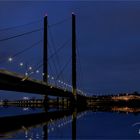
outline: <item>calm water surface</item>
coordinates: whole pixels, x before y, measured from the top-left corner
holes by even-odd
[[[140,115],[138,114],[129,113],[107,112],[101,112],[86,111],[78,113],[77,112],[76,120],[73,124],[72,114],[67,116],[63,116],[63,117],[57,119],[53,119],[49,118],[49,120],[43,123],[34,125],[30,127],[26,128],[25,126],[21,126],[20,129],[19,129],[12,131],[8,131],[2,134],[0,134],[2,140],[3,139],[48,139],[72,139],[72,136],[76,134],[76,138],[79,139],[140,139]],[[9,116],[21,115],[30,114],[37,114],[44,111],[44,109],[42,108],[32,108],[8,107],[0,107],[0,117]],[[6,128],[11,127],[9,126],[5,126]],[[15,123],[16,125],[16,120]]]

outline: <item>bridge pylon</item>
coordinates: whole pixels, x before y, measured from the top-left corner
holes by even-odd
[[[48,74],[48,19],[47,15],[45,15],[44,20],[44,39],[43,54],[43,81],[47,83],[48,83],[48,76],[47,78]]]
[[[76,14],[72,13],[72,92],[74,99],[73,103],[74,102],[75,102],[74,105],[77,101],[77,95],[76,91],[77,87],[76,80],[77,80],[76,75],[76,24],[75,15]]]
[[[44,20],[44,36],[43,51],[43,80],[47,85],[48,83],[48,19],[47,15],[45,15]],[[44,105],[47,109],[48,105],[48,95],[45,95],[44,100]]]

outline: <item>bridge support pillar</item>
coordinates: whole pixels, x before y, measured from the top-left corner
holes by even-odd
[[[44,20],[44,40],[43,55],[43,80],[47,85],[48,83],[48,76],[47,78],[48,74],[48,59],[47,61],[48,57],[48,39],[47,41],[48,36],[47,31],[48,33],[48,28],[47,30],[48,24],[48,20],[47,15],[45,15]],[[44,107],[47,108],[48,108],[48,95],[45,95],[44,100]]]
[[[45,95],[44,98],[43,104],[46,112],[47,112],[49,105],[49,99],[47,95]]]
[[[47,61],[48,57],[48,40],[47,42],[48,35],[47,34],[48,30],[47,32],[48,28],[47,30],[48,23],[48,19],[46,15],[44,18],[44,40],[43,55],[43,81],[47,83],[48,83],[48,76],[47,78],[48,74],[48,59]]]
[[[77,98],[76,87],[77,89],[76,80],[76,28],[75,15],[76,14],[72,13],[72,93],[74,98],[73,99],[74,107],[75,105],[75,103],[77,102]]]

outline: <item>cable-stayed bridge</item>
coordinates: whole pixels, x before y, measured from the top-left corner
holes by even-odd
[[[50,25],[48,23],[48,18],[46,14],[43,20],[43,27],[31,30],[31,29],[25,32],[20,33],[0,39],[0,43],[3,45],[4,43],[9,41],[14,40],[13,43],[15,43],[17,38],[21,38],[25,36],[32,35],[36,33],[43,36],[42,39],[41,39],[30,46],[22,49],[16,52],[15,51],[13,47],[14,53],[14,54],[5,59],[4,57],[0,57],[0,63],[4,63],[6,59],[8,61],[6,63],[10,64],[14,63],[14,60],[17,59],[18,63],[18,67],[23,68],[23,66],[25,70],[24,73],[20,73],[12,70],[13,71],[9,70],[10,68],[5,69],[5,68],[1,67],[0,72],[0,90],[4,90],[31,93],[45,95],[45,99],[47,100],[47,95],[54,96],[70,98],[72,100],[70,101],[79,102],[84,102],[86,105],[86,99],[89,99],[88,98],[84,93],[83,91],[77,88],[77,59],[78,53],[77,45],[76,40],[77,42],[76,35],[76,24],[75,15],[76,14],[72,13],[72,17]],[[55,48],[54,46],[56,46],[54,40],[52,33],[50,29],[50,28],[64,23],[65,22],[69,21],[70,18],[71,20],[71,31],[72,37],[62,44],[59,48]],[[37,64],[35,60],[33,60],[33,62],[35,62],[34,66],[29,65],[25,62],[32,62],[32,60],[32,59],[27,58],[35,54],[29,54],[25,55],[25,52],[26,53],[37,46],[38,46],[42,43],[43,60],[39,61]],[[66,52],[72,56],[69,59],[65,58],[60,59],[58,55],[71,41],[71,44],[71,54],[69,53],[70,51],[66,51]],[[27,24],[10,27],[2,29],[0,29],[0,32],[4,33],[3,32],[19,28],[26,26],[30,26],[30,29],[31,25],[42,21],[36,21]],[[72,85],[68,84],[59,78],[63,79],[62,75],[68,66],[72,66],[66,71],[68,71],[67,75],[71,75],[70,76],[69,82],[71,80]],[[22,42],[18,41],[18,47],[17,45],[13,46],[18,48],[20,43],[20,46],[28,43],[28,39],[26,37],[24,41],[25,42]],[[40,77],[42,76],[44,80],[41,80],[37,78],[33,78],[31,77],[35,74],[41,74]],[[60,38],[64,39],[65,37],[65,33],[64,35],[62,30],[58,39]],[[63,63],[66,59],[67,61],[62,67],[56,65],[59,64],[63,61]],[[49,51],[49,47],[51,41],[53,52]],[[12,67],[16,70],[17,65],[11,65],[11,68]],[[51,76],[50,73],[51,71],[51,74],[53,70],[55,74],[55,76]],[[23,55],[23,58],[21,62],[19,56],[20,56]],[[54,71],[51,65],[49,64],[54,64]],[[37,35],[33,38],[37,39],[39,35]],[[10,49],[5,51],[7,54],[9,50],[12,52]],[[37,53],[41,50],[39,50],[33,51]],[[55,57],[56,61],[52,61],[52,63],[49,61],[54,60]],[[8,45],[13,45],[9,43],[8,43]],[[36,57],[34,59],[38,60]],[[41,32],[41,34],[39,33],[37,32]],[[51,53],[51,55],[48,54]],[[30,38],[29,41],[31,40]],[[21,71],[24,69],[20,70]],[[69,76],[64,76],[67,77]]]

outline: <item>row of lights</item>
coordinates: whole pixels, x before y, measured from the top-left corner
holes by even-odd
[[[58,83],[60,83],[70,88],[72,88],[72,86],[68,84],[67,84],[64,82],[60,80],[58,80]],[[31,73],[25,72],[25,76],[27,76],[34,73],[33,70]],[[21,62],[20,61],[19,66],[23,67],[25,65],[23,64],[25,63]],[[12,56],[11,58],[10,56],[8,59],[9,62],[12,62],[13,60]],[[30,66],[29,65],[28,70],[32,71],[30,70],[32,70],[34,69]],[[36,70],[36,73],[39,74],[41,72],[38,70]],[[51,78],[53,81],[55,79],[52,75]],[[49,78],[50,78],[50,75],[46,76]],[[44,73],[42,73],[42,76],[44,76]]]
[[[67,87],[64,88],[65,91],[69,89],[72,90],[72,86],[60,80],[56,80],[59,81],[57,82]],[[25,72],[25,76],[28,76],[34,73],[32,70],[33,70],[32,66],[30,66],[29,65],[28,70],[32,72],[29,72],[31,73]],[[86,96],[85,92],[84,94],[80,89],[77,89],[78,93],[82,95]],[[52,76],[48,75],[47,77],[52,79],[50,80],[54,80],[56,79]],[[9,62],[12,62],[13,60],[12,56],[11,58],[10,56],[8,59]],[[19,64],[20,67],[23,67],[24,65],[23,61],[22,63],[21,61]],[[37,70],[34,72],[38,74],[41,72],[38,70]],[[44,73],[42,73],[42,76],[44,76]],[[52,86],[51,85],[51,87],[52,87]],[[63,88],[63,87],[62,86],[62,88]]]

